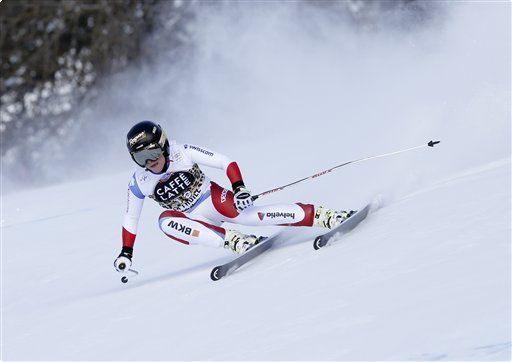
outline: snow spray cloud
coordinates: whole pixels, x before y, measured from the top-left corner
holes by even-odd
[[[225,153],[238,160],[254,191],[260,191],[346,160],[416,145],[436,137],[444,141],[442,154],[414,155],[360,165],[333,176],[297,187],[297,193],[307,193],[318,202],[333,198],[329,192],[322,196],[307,189],[358,186],[353,198],[391,187],[421,169],[428,173],[454,171],[507,156],[510,151],[509,101],[510,97],[510,18],[506,3],[421,3],[418,9],[378,6],[367,11],[357,8],[359,2],[339,2],[331,7],[317,6],[307,2],[195,2],[195,20],[190,30],[191,47],[170,62],[166,54],[156,54],[150,66],[138,66],[105,80],[97,101],[81,113],[73,142],[74,155],[56,165],[51,159],[41,161],[48,175],[73,174],[79,176],[125,170],[132,167],[124,145],[125,134],[134,122],[145,119],[155,120],[164,126],[169,137],[180,141],[201,144]]]
[[[313,201],[336,204],[332,197],[339,197],[339,203],[346,203],[347,196],[356,199],[378,192],[403,194],[434,175],[450,173],[507,156],[510,152],[510,19],[505,4],[453,3],[429,9],[431,20],[418,24],[403,24],[414,19],[399,11],[385,14],[388,22],[382,23],[374,16],[371,27],[354,23],[348,18],[341,18],[319,9],[282,4],[271,7],[229,7],[200,13],[201,25],[197,32],[198,53],[190,85],[196,95],[186,107],[187,116],[197,120],[208,120],[204,137],[198,132],[192,136],[238,157],[260,190],[271,188],[343,161],[417,145],[434,138],[443,139],[442,148],[434,153],[418,153],[347,168],[336,175],[299,186],[293,191]],[[317,190],[337,190],[340,186],[354,190],[350,192],[310,192],[311,187]],[[278,202],[290,197],[290,193],[274,196]],[[231,136],[231,142],[223,141],[226,134]]]

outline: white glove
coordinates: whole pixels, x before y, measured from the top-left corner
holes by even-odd
[[[234,205],[237,211],[242,211],[247,208],[253,205],[253,202],[252,197],[250,191],[245,188],[245,186],[240,186],[235,190],[234,197]]]
[[[114,262],[114,266],[117,271],[121,273],[124,273],[128,271],[132,264],[131,257],[132,259],[132,253],[127,251],[126,251],[124,247],[123,250],[120,254],[115,260]]]

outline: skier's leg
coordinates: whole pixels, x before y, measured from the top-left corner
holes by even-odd
[[[161,230],[168,236],[173,239],[188,245],[189,244],[203,245],[215,247],[219,247],[224,246],[224,239],[226,232],[224,228],[217,226],[212,223],[208,223],[200,220],[192,214],[188,215],[182,212],[167,210],[162,213],[159,218],[159,225]]]
[[[261,206],[253,206],[240,212],[235,209],[234,204],[233,193],[212,182],[211,185],[211,203],[217,216],[211,215],[215,219],[241,224],[255,226],[281,225],[284,226],[313,226],[314,216],[315,209],[313,205],[300,203],[294,204],[267,205]]]
[[[173,239],[188,245],[192,244],[226,248],[238,253],[242,253],[252,246],[259,242],[260,238],[253,235],[246,235],[234,230],[228,230],[200,219],[205,219],[201,215],[191,214],[168,210],[163,212],[160,216],[159,223],[161,230],[168,236]]]
[[[313,226],[314,218],[314,205],[297,203],[295,204],[281,204],[258,206],[251,207],[244,210],[235,218],[231,222],[254,226],[266,226],[270,225],[291,226]]]
[[[211,202],[216,212],[217,216],[213,215],[210,217],[223,221],[254,226],[276,225],[287,226],[315,226],[333,229],[352,214],[351,213],[342,211],[337,211],[319,206],[315,206],[311,204],[304,204],[300,203],[258,206],[253,206],[240,212],[235,209],[233,203],[233,193],[212,182],[211,187]],[[210,204],[209,208],[212,209]]]

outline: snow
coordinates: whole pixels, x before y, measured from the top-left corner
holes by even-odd
[[[233,257],[224,250],[184,246],[161,235],[156,226],[157,207],[146,208],[134,261],[141,274],[124,285],[111,265],[119,247],[119,212],[123,206],[123,193],[114,190],[126,180],[125,174],[8,195],[4,198],[3,243],[3,352],[5,360],[119,360],[204,360],[407,360],[510,360],[511,345],[510,330],[510,190],[507,185],[510,174],[510,159],[502,159],[446,178],[382,206],[357,228],[337,243],[318,251],[312,249],[312,231],[304,228],[287,229],[289,240],[275,248],[255,262],[217,283],[209,279],[210,268]]]
[[[156,226],[161,208],[149,199],[144,207],[135,248],[133,267],[141,274],[123,285],[112,263],[119,252],[122,216],[131,166],[128,154],[112,161],[102,149],[93,169],[79,181],[2,194],[2,360],[511,360],[511,200],[509,35],[503,35],[504,11],[498,7],[466,4],[436,36],[417,35],[415,46],[348,35],[341,41],[344,57],[314,42],[294,44],[284,32],[270,45],[249,28],[240,44],[230,37],[244,21],[225,24],[216,18],[205,27],[226,34],[203,44],[206,55],[197,65],[194,81],[169,103],[151,97],[170,86],[165,74],[155,74],[136,90],[138,111],[129,117],[114,103],[110,116],[118,109],[128,130],[134,119],[160,116],[170,137],[207,146],[236,158],[249,186],[256,194],[343,162],[411,147],[439,138],[440,145],[347,166],[329,174],[261,198],[257,203],[307,202],[345,209],[357,208],[379,199],[380,207],[350,233],[328,247],[315,252],[311,244],[319,229],[286,228],[287,239],[260,258],[219,282],[209,280],[211,268],[234,257],[226,250],[182,245],[164,236]],[[70,164],[53,164],[47,171],[66,177]],[[239,227],[244,231],[268,235],[277,228]],[[113,164],[126,166],[126,172],[111,174],[100,172]],[[217,182],[228,185],[222,171],[205,169]],[[317,48],[313,57],[300,52],[314,43]],[[99,118],[108,107],[99,105],[90,112]],[[288,20],[278,14],[269,31]],[[167,105],[181,109],[164,118]],[[277,64],[291,64],[286,70],[271,70]],[[285,54],[304,54],[295,63]],[[83,143],[100,142],[84,133]],[[233,47],[234,52],[222,52],[224,42]],[[122,136],[115,146],[124,153]],[[257,47],[269,47],[263,58]],[[212,86],[223,80],[224,88]],[[358,49],[358,39],[367,47]],[[131,112],[129,101],[122,104]]]

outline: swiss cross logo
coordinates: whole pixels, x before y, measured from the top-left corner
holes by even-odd
[[[264,213],[258,212],[258,216],[260,220],[264,220],[263,219],[265,215]]]

